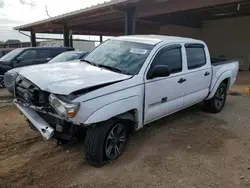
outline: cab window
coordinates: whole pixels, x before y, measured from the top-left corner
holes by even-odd
[[[48,58],[52,57],[51,52],[51,50],[49,49],[39,49],[39,51],[38,49],[36,53],[38,54],[36,54],[38,59]]]
[[[21,60],[25,60],[36,59],[36,50],[26,50],[26,51],[22,53],[19,57],[23,59]]]
[[[153,62],[151,67],[153,67],[157,65],[167,65],[170,70],[171,74],[177,73],[182,71],[182,58],[181,47],[179,44],[178,47],[172,47],[174,48],[168,47],[166,47],[160,50],[156,56]]]
[[[204,47],[203,45],[196,44],[198,45],[186,45],[186,49],[187,59],[188,68],[189,70],[199,68],[205,65],[206,63],[206,57]]]

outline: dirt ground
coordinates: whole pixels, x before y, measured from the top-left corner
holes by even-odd
[[[9,103],[0,103],[0,188],[30,187],[33,188],[39,187],[54,188],[121,187],[136,187],[191,188],[226,188],[244,188],[250,187],[250,125],[249,120],[250,104],[250,100],[249,96],[228,96],[227,104],[222,112],[218,114],[210,114],[201,111],[201,106],[197,105],[151,124],[144,129],[135,133],[131,136],[127,145],[125,153],[116,161],[98,169],[88,165],[84,158],[83,143],[79,142],[74,144],[70,144],[63,147],[56,145],[55,141],[48,142],[44,142],[38,134],[29,129],[27,124],[14,106]]]

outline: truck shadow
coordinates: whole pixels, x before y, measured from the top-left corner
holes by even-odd
[[[122,163],[132,161],[136,158],[139,158],[143,155],[147,155],[147,152],[151,153],[154,149],[154,155],[165,152],[167,156],[180,151],[200,154],[211,155],[220,150],[228,139],[234,139],[238,137],[229,131],[221,127],[227,125],[227,122],[202,111],[201,104],[199,104],[183,110],[174,114],[161,119],[147,125],[142,129],[133,133],[129,138],[124,154],[121,158]],[[83,144],[84,138],[74,143],[69,144],[62,146],[66,150],[72,148],[76,152],[83,152]]]
[[[129,140],[126,150],[126,154],[133,158],[140,156],[143,152],[146,156],[145,150],[152,154],[152,149],[155,150],[153,156],[154,157],[161,154],[161,156],[170,156],[175,153],[180,152],[186,152],[195,154],[212,155],[217,152],[223,147],[224,143],[228,140],[237,138],[236,134],[233,133],[221,127],[226,127],[228,123],[222,119],[220,119],[202,111],[200,103],[198,104],[169,116],[156,121],[148,125],[143,129],[139,131],[134,133]],[[162,155],[163,152],[166,155]]]

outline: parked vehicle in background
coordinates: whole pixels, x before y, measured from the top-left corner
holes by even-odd
[[[68,52],[64,52],[55,57],[48,62],[49,63],[67,62],[69,61],[78,60],[84,58],[84,56],[89,52],[79,51],[66,51]],[[17,77],[18,73],[22,68],[18,67],[20,68],[15,68],[10,70],[5,73],[3,77],[4,87],[6,87],[9,91],[9,92],[13,94],[14,93],[12,85],[15,78]]]
[[[9,48],[0,48],[0,59],[2,57],[13,50],[15,49]],[[3,76],[4,75],[0,74],[0,88],[3,88],[4,87],[3,80]]]
[[[200,102],[204,101],[205,109],[210,112],[217,113],[223,109],[227,95],[227,91],[235,82],[239,67],[238,61],[216,62],[212,65],[208,47],[203,41],[186,38],[151,35],[131,36],[119,37],[108,40],[98,46],[83,59],[79,62],[39,65],[22,69],[14,84],[15,98],[14,103],[27,119],[31,127],[40,133],[45,140],[53,138],[62,141],[74,139],[79,130],[84,127],[87,131],[84,144],[86,160],[95,167],[100,167],[108,161],[118,158],[122,154],[129,132],[141,129],[144,125]]]
[[[69,61],[76,60],[84,58],[84,56],[89,52],[83,51],[68,51],[70,52],[65,52],[60,54],[49,61],[48,63],[52,63],[65,62]]]
[[[13,50],[15,49],[13,48],[0,48],[0,59],[2,57]]]
[[[18,68],[26,66],[35,65],[46,63],[56,56],[66,51],[70,51],[74,50],[73,48],[69,47],[31,47],[27,48],[19,48],[12,51],[1,58],[0,59],[0,87],[4,87],[3,75],[8,71],[14,68]],[[9,75],[6,76],[9,77]],[[11,74],[10,77],[12,76]]]

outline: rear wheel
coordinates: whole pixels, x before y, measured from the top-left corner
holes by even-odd
[[[117,159],[122,153],[124,149],[127,139],[127,128],[124,121],[117,119],[112,119],[107,121],[100,123],[88,128],[87,133],[85,139],[84,148],[85,146],[85,157],[88,163],[89,163],[93,166],[98,167],[105,165],[108,161]]]
[[[209,100],[204,101],[204,106],[206,111],[208,111],[212,113],[216,113],[220,112],[223,108],[224,107],[227,95],[227,87],[225,83],[223,81],[218,88],[214,96]]]

